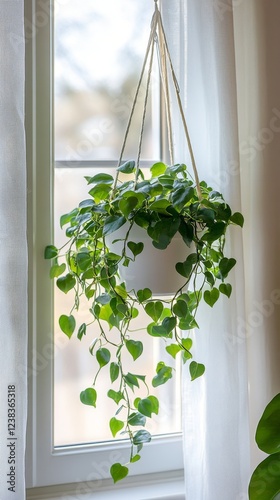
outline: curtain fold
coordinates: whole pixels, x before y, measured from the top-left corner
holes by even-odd
[[[279,27],[280,1],[252,0],[174,0],[171,5],[166,0],[162,0],[176,70],[180,77],[181,93],[184,97],[189,127],[200,176],[223,193],[234,210],[241,210],[245,217],[244,229],[232,228],[227,250],[229,254],[237,258],[238,264],[230,276],[234,294],[211,310],[205,305],[200,310],[198,321],[200,328],[194,335],[195,359],[206,364],[206,375],[190,384],[187,368],[184,374],[183,407],[186,500],[246,500],[251,472],[263,457],[254,440],[257,423],[265,406],[280,390],[279,350],[280,346],[280,269],[278,264],[280,243],[279,219],[280,207],[279,187],[280,183],[279,157],[280,153],[280,65],[279,52],[280,36]],[[187,156],[183,137],[178,126],[176,132],[177,161],[183,161]],[[178,18],[184,26],[183,32],[178,29]],[[260,487],[265,491],[265,478]],[[182,60],[183,53],[187,54],[186,60]]]
[[[186,500],[247,500],[247,490],[250,474],[250,458],[247,357],[246,339],[239,337],[242,326],[246,321],[243,247],[242,230],[232,226],[226,254],[237,259],[237,266],[228,279],[233,284],[233,293],[230,299],[224,298],[212,309],[205,304],[200,307],[198,322],[201,328],[194,333],[194,360],[206,364],[206,374],[201,378],[191,383],[187,366],[183,372],[183,422],[186,496]],[[216,2],[212,0],[175,0],[171,6],[163,1],[163,8],[168,24],[168,31],[176,69],[179,76],[181,92],[185,99],[186,114],[200,178],[205,180],[217,190],[222,192],[234,211],[242,211],[242,204],[239,153],[238,119],[233,13],[233,1]],[[188,159],[184,138],[181,133],[179,124],[176,131],[177,161]],[[182,32],[178,31],[174,17],[184,24]],[[186,52],[186,60],[181,59]]]
[[[280,38],[279,24],[280,5],[278,0],[247,0],[234,9],[234,17],[239,110],[239,143],[241,167],[241,186],[243,207],[246,217],[246,229],[244,235],[245,275],[246,285],[246,320],[243,324],[240,339],[246,339],[248,348],[248,364],[250,395],[250,413],[252,460],[253,468],[266,456],[257,449],[254,440],[254,434],[257,424],[265,406],[280,390],[280,366],[279,362],[280,340],[280,269],[279,265],[280,233],[279,217],[280,211],[280,199],[279,195],[280,177],[279,159],[280,155],[280,62],[279,54]]]
[[[0,500],[16,499],[21,500],[25,499],[25,474],[24,467],[27,397],[26,369],[21,368],[27,366],[27,260],[26,172],[24,118],[24,25],[23,0],[0,0],[0,168],[0,255],[1,269],[0,278],[1,310],[1,343],[0,356],[1,378],[0,407]]]
[[[193,383],[185,383],[184,398],[184,415],[186,487],[186,499],[207,500],[237,500],[247,498],[247,487],[250,474],[250,460],[247,356],[246,341],[239,339],[240,326],[246,320],[245,299],[245,289],[242,230],[232,226],[226,254],[237,259],[237,266],[228,278],[234,288],[230,299],[224,298],[211,309],[206,305],[201,306],[198,318],[199,330],[194,334],[195,358],[206,365],[206,372],[203,378]],[[200,174],[215,189],[222,192],[234,211],[242,211],[238,132],[238,118],[233,15],[233,4],[230,0],[220,3],[209,0],[188,0],[188,13],[186,27],[188,35],[187,66],[187,111],[189,118],[190,131]]]

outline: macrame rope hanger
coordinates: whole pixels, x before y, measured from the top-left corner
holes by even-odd
[[[159,63],[160,74],[165,100],[166,114],[170,160],[172,165],[174,162],[174,149],[172,123],[171,113],[170,94],[168,75],[168,63],[170,69],[182,122],[190,156],[191,162],[196,184],[196,189],[200,200],[202,198],[198,173],[194,156],[182,103],[179,86],[174,69],[169,49],[160,11],[158,7],[158,0],[154,0],[155,8],[151,23],[151,29],[146,51],[142,68],[131,110],[117,167],[121,165],[131,125],[141,86],[146,69],[149,60],[147,81],[145,95],[138,148],[138,153],[136,163],[136,170],[135,183],[137,180],[139,171],[145,121],[147,109],[148,99],[152,70],[155,44],[156,44]],[[119,172],[117,172],[114,188],[117,185]]]

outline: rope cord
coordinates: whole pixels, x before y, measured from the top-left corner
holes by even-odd
[[[171,165],[175,164],[174,163],[174,152],[173,133],[171,113],[170,95],[167,68],[166,53],[165,46],[163,41],[161,31],[159,34],[159,40],[157,36],[158,52],[158,58],[161,78],[164,96],[167,125],[168,138],[168,142],[170,158]]]
[[[196,184],[197,193],[200,200],[202,199],[200,184],[194,156],[180,94],[180,88],[177,80],[172,61],[160,12],[157,3],[158,0],[154,0],[155,4],[155,10],[151,24],[151,30],[140,76],[133,103],[126,130],[117,168],[121,165],[126,144],[139,93],[150,52],[151,52],[146,89],[143,113],[142,117],[141,128],[136,166],[135,184],[136,184],[139,172],[140,159],[142,146],[144,127],[146,115],[149,90],[150,84],[155,43],[158,42],[160,72],[165,95],[166,111],[168,131],[168,136],[171,164],[173,164],[174,150],[172,126],[171,114],[170,95],[168,82],[167,65],[167,58],[169,63],[173,82],[175,88],[177,100],[185,134],[189,151]],[[117,171],[112,194],[113,196],[118,182],[119,172]]]
[[[158,23],[158,16],[159,12],[157,9],[154,13],[151,24],[151,30],[146,51],[142,68],[134,99],[132,106],[131,111],[126,129],[123,143],[117,167],[118,168],[121,164],[123,157],[123,155],[127,141],[128,136],[138,97],[140,89],[144,75],[152,43],[154,43],[154,38],[156,30]],[[117,185],[119,174],[118,170],[117,172],[113,188],[112,194],[114,194]]]
[[[147,83],[145,97],[142,120],[140,136],[138,150],[138,155],[136,165],[135,184],[135,188],[138,177],[140,166],[140,159],[142,147],[144,128],[145,121],[147,109],[149,91],[151,78],[152,69],[154,53],[155,38],[154,40],[151,47],[151,51],[150,62],[149,66]]]
[[[166,50],[170,66],[172,77],[176,92],[177,99],[182,120],[185,134],[190,155],[191,161],[192,166],[195,178],[196,184],[197,193],[200,200],[202,199],[202,197],[199,178],[195,160],[193,150],[190,139],[189,133],[183,108],[182,101],[180,95],[180,88],[177,80],[172,61],[163,25],[161,15],[159,15],[159,27],[163,37]]]

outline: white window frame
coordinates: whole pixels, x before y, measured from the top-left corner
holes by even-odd
[[[53,238],[52,220],[53,210],[53,148],[52,125],[53,111],[50,105],[53,95],[52,75],[53,47],[53,0],[25,0],[26,36],[26,66],[27,70],[26,101],[27,156],[29,188],[28,192],[29,210],[29,319],[29,410],[27,444],[26,477],[29,498],[37,498],[38,487],[76,483],[70,490],[78,492],[79,484],[86,485],[85,492],[91,490],[105,494],[112,482],[109,478],[109,469],[112,462],[126,460],[123,455],[129,448],[129,443],[117,441],[83,446],[68,446],[54,449],[52,444],[53,366],[54,359],[53,332],[53,312],[52,308],[53,284],[49,278],[49,263],[43,259],[44,248]],[[183,491],[183,468],[182,435],[178,433],[168,436],[156,437],[143,449],[141,461],[130,468],[130,476],[125,483],[133,488],[144,483],[150,485],[150,490],[139,492],[139,498],[158,498],[169,492],[166,485],[168,481],[177,486],[171,491],[174,498]],[[126,488],[128,493],[122,493],[121,499],[131,498],[131,489],[120,484],[114,491]],[[158,497],[150,495],[152,484],[157,485]],[[56,492],[67,491],[64,487],[59,486]]]

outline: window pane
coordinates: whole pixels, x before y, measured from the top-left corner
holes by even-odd
[[[99,172],[113,172],[102,168],[102,160],[112,160],[113,166],[118,159],[148,39],[154,3],[135,0],[84,0],[80,2],[76,0],[56,0],[55,20],[55,161],[79,161],[81,166],[74,168],[55,168],[55,196],[54,219],[55,244],[61,247],[65,241],[64,231],[60,229],[58,221],[61,215],[70,211],[83,199],[88,198],[88,190],[84,177],[97,174],[92,168],[83,167],[83,160],[100,160]],[[58,319],[61,314],[67,314],[72,306],[71,296],[60,293],[55,286],[55,338],[54,441],[55,446],[107,441],[112,439],[108,423],[118,407],[108,398],[102,384],[108,384],[108,373],[103,368],[104,378],[99,380],[98,391],[98,403],[96,409],[82,405],[79,399],[80,392],[92,385],[97,361],[90,355],[88,347],[96,335],[94,325],[82,342],[72,337],[71,341],[59,330]],[[174,363],[175,370],[172,381],[152,392],[161,400],[161,411],[148,428],[154,435],[181,431],[180,398],[180,364]],[[145,346],[146,357],[141,358],[135,363],[127,356],[127,370],[146,375],[149,381],[153,377],[158,360],[167,361],[171,367],[171,359],[158,339],[147,336],[143,330],[138,333]],[[159,93],[158,76],[152,82],[143,144],[142,159],[159,159],[159,130],[157,116],[152,110]],[[124,158],[136,158],[144,97],[144,87],[140,93],[138,104]],[[86,306],[76,321],[89,323]],[[148,319],[138,315],[136,328],[143,329]],[[146,396],[144,389],[142,395]]]
[[[143,61],[149,35],[153,6],[153,1],[144,2],[137,0],[66,0],[56,0],[55,25],[55,160],[105,160],[118,158]],[[130,135],[125,154],[126,158],[134,158],[137,152],[139,132],[144,100],[144,86],[141,90],[133,124],[133,131]],[[142,159],[158,158],[152,128],[152,107],[150,98],[148,109],[142,155]]]
[[[54,442],[55,446],[103,441],[112,439],[108,423],[109,419],[113,416],[117,408],[116,404],[107,397],[109,378],[108,367],[103,368],[103,372],[98,383],[98,404],[96,409],[82,405],[79,399],[80,392],[91,386],[97,366],[97,361],[89,353],[89,346],[96,336],[94,323],[86,336],[81,342],[73,336],[70,341],[58,328],[58,319],[61,314],[68,314],[73,304],[73,298],[69,294],[65,295],[55,288],[55,375],[54,414]],[[161,406],[160,414],[152,420],[147,428],[153,435],[181,431],[180,397],[180,364],[172,363],[172,359],[165,351],[166,344],[161,340],[149,337],[143,329],[139,334],[139,338],[144,344],[144,354],[134,363],[128,353],[126,361],[126,370],[146,376],[149,382],[155,374],[155,369],[158,362],[163,361],[177,369],[173,374],[173,378],[165,385],[153,390],[152,394],[160,398]],[[55,169],[56,200],[55,207],[56,221],[60,220],[58,216],[71,210],[83,199],[88,197],[88,190],[84,177],[94,175],[94,170],[90,168],[59,168]],[[75,312],[77,323],[90,322],[87,302],[79,315]],[[55,242],[60,248],[65,242],[65,237],[57,222],[55,226]],[[147,318],[142,313],[135,321],[134,328],[141,329],[147,324]],[[99,169],[100,172],[112,173],[112,169]],[[146,397],[147,393],[143,387],[142,397]]]

